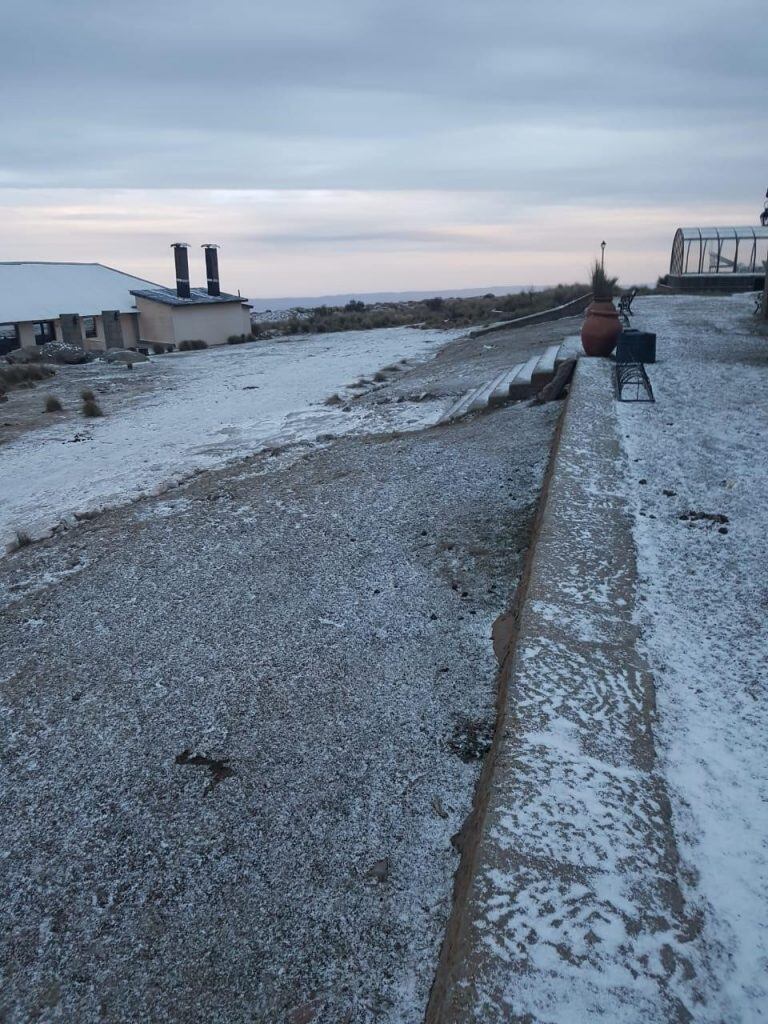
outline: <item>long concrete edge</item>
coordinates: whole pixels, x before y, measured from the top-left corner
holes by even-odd
[[[475,338],[503,330],[535,325],[577,315],[585,310],[592,300],[592,293],[588,293],[561,305],[507,321],[500,321],[487,326],[473,329],[468,332],[468,337]]]
[[[455,879],[454,902],[426,1012],[426,1024],[488,1024],[512,1021],[661,1020],[682,1024],[695,1018],[711,980],[712,944],[703,931],[703,909],[686,895],[686,869],[680,860],[667,785],[655,748],[655,679],[638,646],[642,632],[635,618],[637,575],[631,518],[615,476],[630,469],[622,460],[607,360],[580,360],[554,440],[532,534],[527,562],[510,611],[494,623],[494,647],[499,659],[497,717],[493,743],[475,792],[475,804],[459,835],[460,863]]]
[[[476,870],[478,853],[496,765],[505,734],[508,688],[511,664],[517,641],[521,611],[525,603],[534,564],[537,545],[551,483],[554,474],[565,421],[568,415],[573,379],[556,427],[530,540],[526,562],[510,608],[499,616],[493,626],[493,645],[499,664],[497,677],[496,718],[493,740],[476,786],[472,810],[464,822],[457,839],[461,860],[454,877],[453,903],[425,1015],[425,1024],[441,1024],[467,926],[467,904]]]

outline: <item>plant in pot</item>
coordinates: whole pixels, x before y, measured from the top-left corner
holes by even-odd
[[[617,278],[612,278],[607,275],[600,261],[595,260],[591,270],[591,276],[593,299],[586,311],[581,333],[582,345],[587,356],[609,356],[615,348],[622,329],[618,313],[612,301]]]

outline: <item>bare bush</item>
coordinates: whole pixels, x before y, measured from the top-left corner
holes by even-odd
[[[102,417],[104,414],[98,403],[95,401],[86,401],[83,403],[82,412],[83,416],[90,418]]]

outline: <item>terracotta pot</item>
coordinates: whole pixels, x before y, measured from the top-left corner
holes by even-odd
[[[593,301],[587,308],[581,332],[582,343],[585,353],[589,356],[605,357],[610,355],[616,346],[622,327],[618,313],[611,301]]]

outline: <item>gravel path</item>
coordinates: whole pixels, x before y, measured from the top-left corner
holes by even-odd
[[[0,802],[5,824],[1,1019],[10,1021],[78,1021],[355,1022],[421,1021],[447,916],[457,855],[450,841],[467,814],[492,718],[495,668],[489,636],[493,620],[506,606],[520,570],[558,408],[517,405],[446,428],[338,439],[329,445],[297,445],[275,456],[259,455],[16,552],[0,562],[4,788]]]

